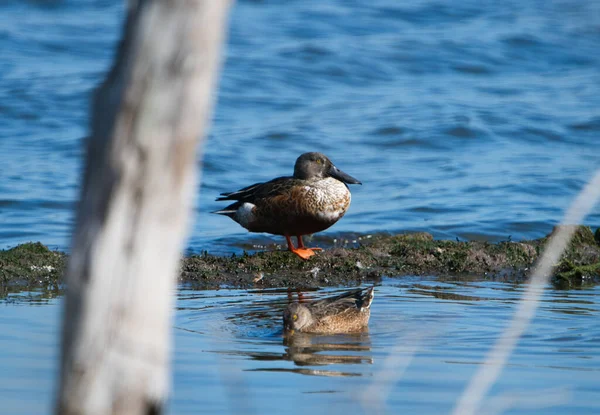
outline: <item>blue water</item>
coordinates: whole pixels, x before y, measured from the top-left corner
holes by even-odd
[[[304,336],[285,343],[281,334],[281,312],[288,300],[285,290],[250,290],[193,291],[179,287],[174,325],[173,390],[168,413],[292,414],[405,413],[436,414],[449,413],[470,378],[480,366],[487,352],[510,318],[524,287],[500,283],[479,282],[445,283],[427,278],[408,278],[401,281],[387,280],[376,288],[369,331],[360,335]],[[600,327],[597,322],[600,311],[600,287],[575,291],[546,291],[536,317],[478,413],[524,414],[596,414],[600,412]],[[57,367],[59,318],[63,299],[47,299],[35,292],[13,295],[0,301],[0,393],[3,414],[33,414],[50,413]],[[305,293],[306,299],[331,294],[331,289],[316,293]]]
[[[323,235],[333,237],[381,231],[424,230],[442,238],[519,239],[543,236],[561,219],[564,209],[600,164],[600,3],[596,1],[465,1],[461,2],[374,0],[368,2],[347,0],[239,1],[234,6],[214,121],[205,149],[204,168],[189,244],[190,250],[225,254],[282,240],[268,235],[250,234],[227,218],[207,213],[224,206],[214,201],[218,193],[290,173],[296,157],[304,151],[323,151],[343,170],[363,181],[364,186],[352,186],[353,202],[347,215]],[[55,248],[68,249],[82,160],[82,147],[87,128],[89,96],[109,67],[124,15],[123,1],[6,1],[0,3],[0,241],[1,248],[36,239]],[[600,226],[599,209],[585,221],[588,225]]]
[[[213,200],[219,193],[291,173],[295,158],[304,151],[323,151],[343,170],[362,181],[364,186],[352,186],[353,202],[345,218],[322,234],[329,238],[350,238],[357,233],[417,230],[432,232],[436,237],[494,240],[534,238],[547,234],[600,163],[600,1],[477,1],[319,0],[262,1],[238,0],[234,6],[214,120],[205,149],[204,166],[188,248],[222,255],[281,242],[280,238],[248,233],[229,219],[207,213],[223,206]],[[447,413],[512,313],[523,287],[497,283],[443,283],[430,279],[387,280],[378,290],[368,335],[299,338],[298,344],[284,344],[278,328],[286,294],[278,291],[236,291],[196,292],[180,287],[174,324],[175,344],[172,413],[372,413],[376,402],[387,405],[388,413]],[[122,0],[0,1],[0,249],[33,239],[59,249],[68,249],[88,121],[89,95],[107,72],[120,32],[124,10]],[[547,292],[537,316],[485,404],[488,412],[518,414],[597,414],[600,372],[599,289]],[[0,301],[0,396],[3,414],[50,413],[58,353],[57,345],[61,300],[32,293],[13,295]],[[600,227],[600,210],[596,209],[585,224]],[[397,373],[387,384],[386,370]],[[356,400],[367,392],[370,400]],[[516,408],[501,410],[507,402]],[[378,391],[387,391],[378,402]]]
[[[352,187],[353,201],[347,216],[323,234],[328,238],[351,237],[356,233],[416,230],[430,231],[437,237],[494,240],[533,238],[547,234],[600,163],[600,1],[413,1],[291,0],[286,2],[238,0],[234,6],[214,120],[207,144],[188,249],[223,254],[282,242],[280,238],[248,233],[229,219],[207,213],[223,206],[213,200],[219,193],[291,173],[295,158],[304,151],[321,151],[365,185]],[[447,413],[511,314],[523,288],[501,283],[444,284],[430,279],[387,281],[378,290],[368,335],[300,339],[298,344],[284,344],[279,331],[280,314],[287,295],[278,291],[237,291],[197,292],[179,288],[175,322],[174,385],[170,413],[326,413],[373,412],[373,401],[356,401],[362,393],[384,390],[388,413]],[[121,0],[0,1],[0,249],[33,239],[59,249],[68,249],[88,121],[89,96],[109,68],[125,11]],[[486,411],[516,414],[599,414],[600,331],[597,323],[600,306],[599,288],[566,292],[549,291],[537,316],[486,403]],[[54,384],[61,299],[48,299],[38,293],[23,293],[0,300],[0,397],[3,414],[49,413]],[[600,210],[596,209],[585,224],[600,226]],[[405,362],[405,371],[386,384],[386,369],[400,373]],[[508,402],[517,408],[499,411]]]

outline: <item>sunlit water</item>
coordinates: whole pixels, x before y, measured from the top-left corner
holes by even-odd
[[[241,290],[195,291],[182,288],[178,291],[174,325],[175,345],[173,356],[174,379],[170,413],[329,413],[374,413],[375,406],[388,413],[440,414],[449,412],[460,393],[511,316],[523,291],[523,286],[485,282],[445,283],[426,278],[408,278],[400,280],[386,280],[376,290],[369,331],[358,335],[300,336],[285,341],[281,332],[281,312],[288,300],[288,292],[279,290]],[[597,414],[600,410],[600,327],[598,320],[600,309],[600,287],[573,291],[547,291],[535,319],[486,402],[485,408],[489,413],[522,414]],[[0,393],[3,414],[49,414],[57,364],[57,344],[61,299],[45,299],[36,292],[9,296],[0,302]],[[321,297],[340,290],[324,290],[303,294],[307,298]]]
[[[262,1],[238,0],[232,11],[231,26],[212,130],[207,145],[204,169],[189,248],[223,254],[238,252],[243,247],[283,241],[263,234],[251,235],[227,218],[208,214],[224,205],[213,200],[219,193],[291,173],[294,161],[301,152],[319,150],[329,155],[338,166],[365,184],[352,187],[353,201],[347,216],[324,234],[332,236],[355,232],[425,230],[443,238],[516,239],[539,237],[549,232],[573,197],[600,164],[600,52],[600,1],[472,1],[324,0]],[[0,245],[4,247],[37,239],[56,248],[68,249],[88,117],[88,98],[110,64],[123,19],[123,0],[68,0],[60,1],[0,1]],[[598,209],[586,223],[600,226]]]

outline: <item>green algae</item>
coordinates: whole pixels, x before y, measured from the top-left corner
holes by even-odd
[[[558,266],[554,278],[554,285],[561,288],[570,288],[581,287],[587,285],[591,285],[597,282],[600,278],[600,263],[595,263],[587,265],[576,265],[568,259],[563,259]]]
[[[204,253],[183,258],[181,262],[179,281],[197,288],[208,289],[223,287],[280,287],[311,288],[327,286],[356,285],[366,281],[375,281],[383,276],[396,277],[411,275],[433,275],[443,279],[497,280],[518,282],[526,279],[549,236],[536,240],[516,242],[508,241],[497,243],[436,240],[428,233],[368,235],[357,239],[357,246],[352,248],[334,247],[318,253],[306,262],[287,251],[279,250],[221,257]],[[3,290],[26,289],[59,286],[67,257],[64,253],[52,251],[40,243],[28,243],[0,252],[0,285]],[[589,227],[578,226],[563,258],[555,269],[554,283],[557,288],[569,288],[600,281],[600,245],[598,241],[599,231],[594,234]]]
[[[5,250],[0,250],[0,295],[3,295],[10,291],[33,288],[42,288],[52,290],[57,290],[63,274],[66,261],[66,255],[60,252],[51,250],[39,242],[32,242],[19,245],[11,249]]]
[[[582,226],[578,226],[566,250],[566,252],[555,269],[553,280],[554,285],[561,288],[574,288],[597,283],[600,279],[600,252],[596,238],[600,233],[598,228],[595,233],[588,227]]]

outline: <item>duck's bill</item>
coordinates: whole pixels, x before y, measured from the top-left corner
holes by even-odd
[[[343,182],[347,184],[362,184],[360,181],[340,170],[337,167],[333,166],[332,167],[329,171],[329,175],[334,178]]]

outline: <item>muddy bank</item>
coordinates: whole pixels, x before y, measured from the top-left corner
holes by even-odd
[[[427,233],[392,235],[382,234],[360,237],[356,248],[331,248],[320,252],[306,262],[286,251],[273,251],[223,257],[208,254],[188,256],[182,260],[179,281],[199,289],[210,289],[222,287],[284,287],[311,288],[325,286],[350,286],[369,281],[376,281],[382,277],[400,277],[410,275],[432,275],[444,279],[523,281],[537,258],[547,238],[518,242],[508,241],[496,243],[435,240]],[[64,253],[52,251],[40,243],[28,243],[0,252],[0,292],[5,292],[36,288],[59,289],[67,257]],[[600,282],[600,229],[594,234],[589,227],[578,226],[574,238],[562,260],[557,264],[555,276],[552,281],[559,288],[577,287],[586,284],[594,284]]]

